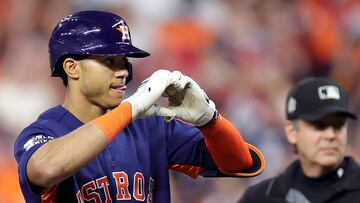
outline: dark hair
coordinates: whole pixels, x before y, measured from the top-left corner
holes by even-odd
[[[291,122],[295,130],[298,131],[299,129],[299,119],[294,119],[296,120],[291,120]],[[298,154],[298,150],[296,145],[294,144],[292,144],[294,153],[297,154]]]

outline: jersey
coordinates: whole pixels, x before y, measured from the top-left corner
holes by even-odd
[[[161,117],[153,116],[136,120],[130,124],[93,160],[87,165],[52,189],[51,198],[45,201],[46,197],[41,194],[41,189],[31,184],[27,177],[27,163],[32,154],[44,144],[54,139],[61,137],[85,124],[60,105],[46,111],[33,123],[23,130],[16,140],[14,148],[16,158],[18,165],[20,184],[26,202],[34,203],[55,201],[59,203],[82,202],[160,202],[170,202],[169,168],[173,168],[179,171],[190,174],[195,177],[201,173],[208,174],[215,174],[219,172],[206,147],[204,139],[199,130],[195,127],[177,120],[167,123]]]

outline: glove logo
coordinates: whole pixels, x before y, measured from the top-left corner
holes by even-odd
[[[125,21],[119,21],[119,22],[115,24],[111,27],[115,28],[113,27],[117,28],[115,29],[122,33],[122,41],[125,42],[131,42],[131,40],[128,26],[123,22]]]

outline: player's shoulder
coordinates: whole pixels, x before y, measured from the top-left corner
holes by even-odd
[[[65,133],[67,129],[63,127],[58,121],[64,111],[61,106],[57,106],[47,110],[40,115],[37,120],[32,123],[26,127],[21,131],[19,135],[16,139],[14,145],[15,155],[17,159],[22,155],[24,151],[29,151],[29,149],[34,147],[35,145],[39,145],[48,141],[54,139],[60,135],[60,133]]]
[[[37,122],[44,122],[50,120],[58,121],[62,119],[67,112],[68,114],[68,112],[65,108],[60,105],[59,105],[45,111],[41,114],[39,116],[37,120]]]

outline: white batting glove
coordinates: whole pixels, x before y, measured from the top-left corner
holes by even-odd
[[[162,115],[168,115],[164,118],[168,121],[170,121],[175,117],[199,127],[203,126],[210,122],[214,116],[216,112],[216,108],[214,102],[211,101],[205,93],[200,87],[194,80],[187,76],[182,75],[180,79],[176,81],[173,86],[169,86],[168,90],[165,92],[168,92],[169,104],[169,108],[162,108],[156,113]],[[187,84],[183,87],[184,83]],[[174,86],[173,90],[171,88]]]
[[[173,116],[172,112],[165,111],[165,114],[160,111],[161,107],[154,105],[154,104],[164,92],[169,85],[174,84],[178,81],[181,75],[173,73],[167,70],[161,69],[156,71],[148,78],[143,81],[135,93],[126,99],[121,102],[130,102],[132,109],[132,120],[156,114],[155,115]]]

